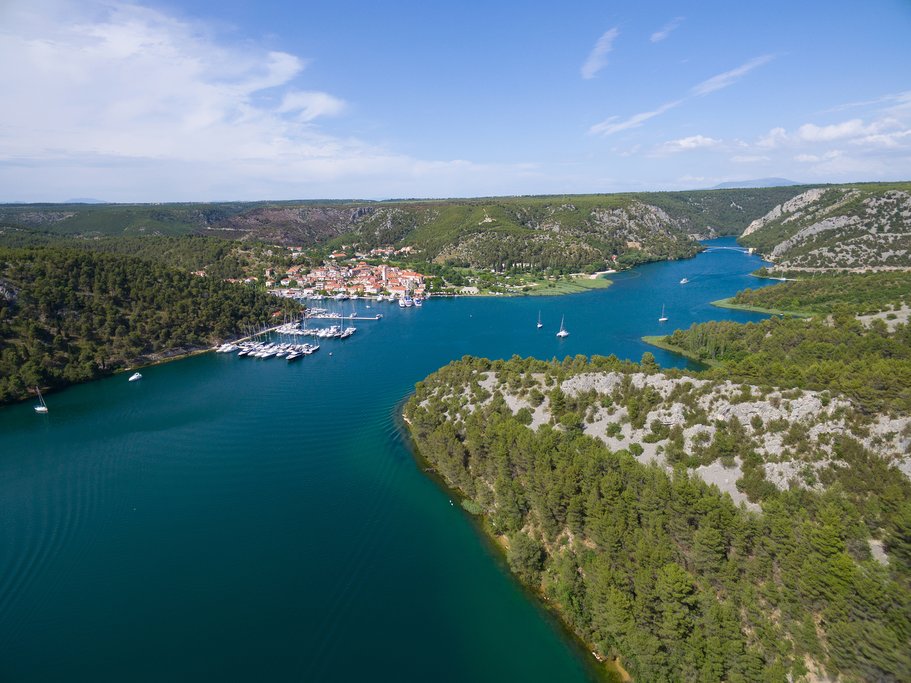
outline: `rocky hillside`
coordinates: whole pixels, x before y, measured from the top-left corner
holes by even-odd
[[[404,411],[418,450],[438,475],[465,497],[464,509],[484,516],[484,528],[506,546],[509,565],[522,581],[541,594],[601,660],[618,657],[637,681],[902,681],[911,676],[908,576],[911,569],[911,487],[908,477],[909,417],[864,414],[834,393],[744,385],[660,370],[648,355],[639,366],[611,358],[578,356],[561,362],[514,358],[507,361],[462,358],[420,382]]]
[[[545,374],[532,374],[518,386],[509,384],[508,378],[489,371],[467,378],[462,386],[450,386],[423,399],[421,406],[427,408],[433,398],[450,407],[446,416],[456,426],[499,393],[513,415],[526,410],[528,428],[537,431],[544,423],[560,428],[566,400],[574,402],[581,432],[603,442],[612,451],[628,449],[641,464],[657,464],[671,474],[675,466],[684,466],[694,475],[755,510],[768,485],[784,490],[793,487],[821,490],[838,479],[838,471],[850,466],[842,444],[847,438],[911,480],[911,416],[862,415],[849,400],[826,392],[784,390],[689,377],[671,377],[660,372],[582,372],[548,386]]]
[[[773,262],[778,271],[876,270],[911,269],[911,183],[829,186],[810,189],[775,207],[766,215],[751,222],[742,235],[741,244],[756,248]]]

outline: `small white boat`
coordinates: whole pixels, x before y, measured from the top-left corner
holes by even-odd
[[[658,322],[666,322],[668,319],[665,313],[665,307],[666,306],[662,305],[662,311],[661,316],[658,320]]]
[[[136,381],[142,379],[142,375],[138,372],[134,372],[129,378],[128,381],[131,382]]]
[[[680,280],[680,284],[686,284],[689,282],[688,278],[685,277]]]
[[[35,412],[41,414],[46,414],[49,412],[46,404],[41,394],[40,390],[36,385],[36,391],[38,395],[39,401],[39,405],[34,406]]]
[[[565,317],[564,315],[561,319],[560,329],[556,335],[557,337],[562,338],[569,336],[570,333],[566,330],[564,326],[564,321]]]
[[[539,311],[537,323],[536,327],[539,329],[543,327],[543,324],[541,320],[541,316],[540,311]]]

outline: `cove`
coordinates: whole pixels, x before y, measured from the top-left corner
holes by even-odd
[[[596,681],[595,661],[512,578],[465,513],[418,467],[396,422],[397,409],[417,380],[465,353],[493,358],[610,354],[634,359],[651,350],[662,365],[686,366],[687,361],[645,345],[639,338],[710,319],[757,320],[763,315],[712,307],[710,302],[768,282],[748,276],[762,261],[739,252],[713,249],[690,260],[651,264],[613,276],[613,287],[562,297],[432,299],[420,310],[358,301],[358,313],[383,312],[382,321],[357,323],[358,333],[348,341],[325,342],[319,353],[293,363],[208,354],[144,369],[142,382],[128,383],[124,374],[48,395],[49,415],[36,416],[29,403],[0,409],[0,679],[14,681],[286,680],[291,681]],[[570,337],[555,338],[562,316]],[[729,239],[712,241],[713,246],[733,246]],[[669,321],[658,323],[663,305]],[[539,309],[545,327],[536,329]]]

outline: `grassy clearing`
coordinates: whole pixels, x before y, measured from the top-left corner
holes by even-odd
[[[741,304],[737,304],[733,302],[733,297],[723,299],[711,302],[715,306],[722,308],[752,312],[770,315],[778,315],[790,317],[808,318],[814,315],[806,311],[792,311]]]
[[[547,296],[577,293],[595,289],[605,289],[613,284],[611,280],[601,277],[591,279],[589,275],[575,276],[569,281],[563,279],[554,281],[544,278],[533,281],[534,287],[525,291],[524,295],[535,296]]]

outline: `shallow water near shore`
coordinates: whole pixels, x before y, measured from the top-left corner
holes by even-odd
[[[757,320],[764,316],[709,305],[744,288],[772,284],[749,276],[762,262],[738,251],[712,250],[685,261],[652,264],[612,276],[612,287],[564,297],[432,299],[419,309],[365,301],[339,303],[341,313],[384,314],[383,320],[355,322],[358,332],[348,340],[322,342],[320,352],[292,363],[211,353],[143,369],[143,380],[129,383],[125,374],[48,395],[49,415],[37,416],[29,403],[0,409],[0,681],[298,680],[303,681],[584,681],[596,678],[595,662],[515,583],[460,508],[416,464],[396,421],[397,407],[421,378],[461,355],[557,357],[613,353],[632,360],[651,350],[662,365],[686,366],[688,361],[643,344],[639,338],[710,319]],[[555,337],[562,315],[570,337]],[[734,247],[729,238],[710,244]],[[669,321],[659,324],[663,304]],[[545,327],[536,330],[539,309]]]

